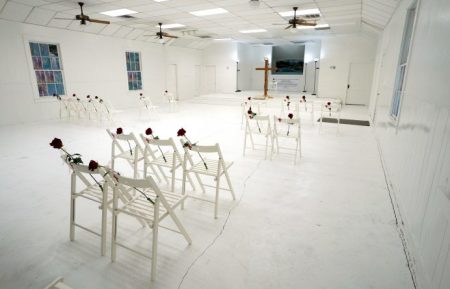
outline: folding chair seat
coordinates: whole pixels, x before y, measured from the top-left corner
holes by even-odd
[[[297,157],[301,158],[301,121],[299,117],[286,118],[282,118],[274,116],[273,140],[273,144],[271,152],[271,160],[275,150],[275,145],[277,150],[277,154],[280,154],[280,149],[290,151],[294,151],[294,166],[297,161]],[[295,148],[288,147],[284,147],[280,146],[280,138],[286,140],[295,140]]]
[[[243,155],[245,156],[246,151],[247,147],[247,138],[250,138],[251,147],[254,151],[256,148],[256,146],[264,146],[265,155],[265,159],[267,158],[267,154],[270,140],[272,146],[273,145],[272,140],[272,131],[270,121],[270,117],[267,115],[258,115],[252,116],[247,113],[244,141]],[[265,138],[265,144],[258,144],[254,142],[254,137],[259,135]]]
[[[188,195],[189,197],[203,201],[214,203],[214,217],[218,218],[219,198],[219,190],[231,191],[230,192],[234,201],[236,199],[228,171],[233,163],[224,161],[222,153],[219,144],[215,144],[214,146],[204,146],[194,145],[191,147],[183,146],[185,151],[183,163],[183,183],[182,190],[183,196],[186,192],[186,179],[189,173],[193,173],[196,175],[202,175],[214,177],[215,186],[205,184],[199,179],[199,183],[202,188],[203,192],[205,192],[205,187],[210,187],[215,189],[215,196],[214,201],[192,195]],[[220,181],[222,176],[225,176],[228,188],[220,187]],[[199,159],[193,158],[196,153]],[[203,158],[202,154],[208,157]]]
[[[175,181],[183,179],[176,179],[176,171],[178,168],[182,169],[182,164],[183,160],[172,138],[166,139],[156,139],[147,137],[143,134],[140,134],[141,138],[144,144],[144,176],[147,176],[147,172],[149,167],[154,171],[154,167],[158,167],[159,171],[166,182],[169,183],[169,180],[164,171],[164,168],[169,170],[171,177],[170,183],[171,185],[171,191],[173,192],[175,188]],[[195,187],[190,175],[187,175],[188,179],[191,186],[194,191]]]
[[[170,232],[175,232],[181,234],[190,245],[192,242],[187,232],[173,210],[185,200],[186,196],[168,192],[164,192],[159,189],[152,177],[149,176],[144,179],[135,179],[114,175],[113,180],[115,184],[113,194],[113,217],[112,234],[111,257],[112,262],[116,261],[117,257],[117,246],[127,249],[137,254],[151,259],[151,280],[154,280],[156,276],[157,266],[158,236],[160,227],[166,229]],[[118,227],[119,215],[127,215],[143,220],[152,230],[152,245],[151,256],[130,247],[118,239]],[[134,197],[128,201],[122,204],[118,204],[119,196],[130,190],[136,191]],[[165,227],[159,223],[167,217],[169,217],[175,225],[176,229]]]
[[[107,129],[107,132],[110,136],[112,140],[111,155],[111,169],[115,171],[115,164],[116,160],[120,159],[124,160],[129,163],[133,170],[133,177],[137,178],[139,174],[138,170],[138,166],[139,162],[143,162],[144,158],[144,153],[142,148],[136,137],[133,133],[126,134],[120,133],[121,134],[111,132],[111,130]]]

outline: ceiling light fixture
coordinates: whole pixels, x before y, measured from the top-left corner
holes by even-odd
[[[185,27],[185,25],[176,23],[172,24],[163,24],[161,27],[161,28],[166,29],[176,28]],[[159,25],[154,26],[158,28],[159,28]]]
[[[230,38],[217,38],[213,40],[217,41],[228,41],[233,39]]]
[[[249,30],[241,30],[238,32],[246,34],[249,33],[256,33],[267,32],[267,30],[263,29],[253,29]]]
[[[113,17],[117,17],[125,15],[135,14],[139,12],[127,9],[116,9],[118,10],[113,10],[102,12],[99,13],[102,14]]]
[[[296,15],[299,16],[310,15],[314,15],[319,14],[320,16],[320,10],[316,8],[312,9],[297,10]],[[279,15],[283,17],[293,17],[294,15],[294,11],[287,11],[285,12],[279,12]]]
[[[215,8],[213,9],[202,10],[190,12],[189,13],[196,16],[206,16],[222,14],[228,13],[228,11],[222,8]]]

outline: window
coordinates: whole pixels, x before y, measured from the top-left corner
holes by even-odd
[[[63,72],[58,45],[54,44],[41,43],[33,42],[29,42],[31,53],[33,66],[37,83],[39,95],[40,97],[49,96],[53,96],[54,94],[65,95],[65,90],[63,76]]]
[[[141,72],[140,57],[140,53],[136,52],[126,52],[126,62],[127,68],[128,82],[128,86],[129,90],[141,90],[142,88],[142,77]]]
[[[398,118],[400,110],[401,99],[404,91],[404,85],[405,75],[407,70],[408,58],[410,47],[412,40],[413,29],[416,13],[416,4],[413,4],[411,8],[408,9],[401,46],[399,61],[394,88],[394,94],[392,99],[390,115],[395,119]]]

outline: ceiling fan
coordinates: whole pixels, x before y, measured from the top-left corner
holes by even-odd
[[[162,31],[162,23],[158,23],[159,27],[159,32],[156,33],[156,39],[163,39],[163,37],[172,38],[178,38],[178,36],[170,35],[169,33],[163,32]]]
[[[297,28],[297,26],[316,26],[317,24],[318,23],[314,20],[307,20],[297,17],[296,12],[297,14],[298,7],[293,7],[294,13],[294,18],[293,18],[288,21],[289,25],[284,29]],[[273,24],[276,25],[286,25],[284,24]]]
[[[80,25],[86,25],[88,20],[88,22],[90,22],[104,24],[110,24],[110,21],[108,21],[93,19],[83,13],[83,9],[84,3],[82,2],[78,2],[78,4],[80,7],[81,12],[80,14],[75,16],[75,18],[55,18],[53,19],[68,20],[80,20]]]

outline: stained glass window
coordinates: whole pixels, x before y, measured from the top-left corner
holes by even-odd
[[[58,45],[54,44],[31,42],[29,43],[31,52],[33,67],[35,72],[39,94],[40,97],[47,96],[53,96],[54,94],[65,95],[65,90],[63,76],[63,70]]]
[[[128,86],[129,90],[141,90],[142,88],[142,77],[140,59],[140,53],[138,52],[126,52],[126,62],[127,68],[128,82]]]

